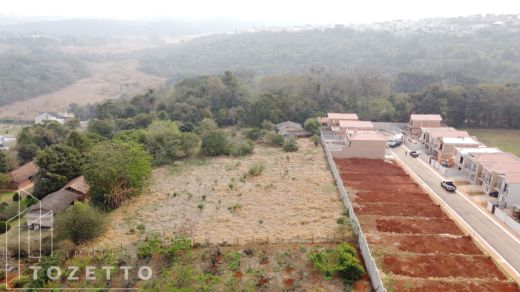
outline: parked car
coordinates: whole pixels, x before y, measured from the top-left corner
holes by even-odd
[[[446,191],[451,192],[455,192],[457,188],[456,187],[453,182],[449,181],[444,181],[442,182],[441,183],[441,187],[443,187]]]
[[[389,141],[387,144],[388,146],[392,148],[400,146],[402,143],[402,141]]]
[[[494,191],[494,192],[489,193],[489,196],[497,198],[499,194],[498,191]]]
[[[419,152],[415,151],[411,151],[410,154],[411,157],[416,158],[419,156]]]

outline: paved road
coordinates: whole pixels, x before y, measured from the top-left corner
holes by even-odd
[[[404,155],[405,148],[401,146],[393,149],[393,153],[405,163],[410,168],[436,193],[461,217],[501,256],[506,261],[517,271],[517,279],[520,271],[520,242],[517,238],[510,235],[490,218],[489,218],[476,206],[472,204],[461,193],[447,193],[440,185],[442,179],[435,174],[433,169],[422,163],[419,158],[414,158]]]

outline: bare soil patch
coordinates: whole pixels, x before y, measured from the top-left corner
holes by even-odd
[[[435,280],[419,279],[398,279],[393,282],[396,291],[418,292],[421,291],[437,292],[454,291],[481,292],[513,292],[518,291],[517,284],[513,282],[492,280],[476,281],[470,281],[452,282]]]
[[[144,237],[147,232],[157,232],[167,235],[183,233],[191,237],[196,242],[242,244],[250,242],[286,242],[309,241],[322,242],[349,235],[349,230],[342,230],[336,221],[344,213],[344,208],[327,166],[322,147],[316,147],[309,139],[299,139],[300,151],[293,153],[285,153],[281,149],[257,146],[253,155],[240,158],[221,157],[205,160],[197,164],[179,164],[172,167],[164,167],[154,170],[150,193],[141,195],[109,214],[107,220],[110,224],[108,232],[98,241],[97,245],[124,245]],[[258,177],[245,176],[253,163],[262,163],[265,167],[264,172]],[[145,232],[138,231],[139,225]]]
[[[384,232],[402,233],[419,234],[441,234],[464,235],[463,231],[450,219],[445,217],[443,218],[419,218],[415,219],[407,218],[380,218],[376,219],[376,225],[377,231]]]
[[[409,204],[387,202],[379,203],[356,203],[357,206],[353,209],[357,213],[371,215],[397,216],[404,217],[436,217],[436,218],[444,216],[440,206],[432,204],[421,204],[407,203]]]
[[[388,202],[407,203],[411,201],[419,203],[426,203],[432,201],[427,194],[421,193],[407,193],[407,196],[404,196],[400,193],[388,192],[384,192],[369,191],[367,192],[359,192],[352,194],[355,201],[360,203],[383,202]]]
[[[489,256],[484,256],[438,255],[395,255],[385,254],[383,258],[384,265],[383,269],[394,274],[412,277],[435,278],[455,278],[459,277],[470,278],[488,279],[507,280],[505,276],[496,266]]]
[[[424,254],[454,254],[477,255],[482,253],[469,236],[439,235],[417,235],[395,234],[385,234],[379,233],[377,234],[367,234],[367,239],[369,244],[383,248],[388,252],[391,251],[397,253],[402,252]]]

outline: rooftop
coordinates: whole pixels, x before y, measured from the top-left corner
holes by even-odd
[[[438,114],[412,114],[410,120],[413,121],[442,121],[442,117]]]
[[[470,137],[442,137],[441,139],[444,144],[448,144],[465,145],[480,145],[481,143]]]
[[[348,120],[342,120],[339,122],[339,126],[342,128],[354,128],[373,129],[374,127],[373,123],[369,121]]]
[[[447,131],[458,131],[458,130],[452,127],[420,127],[421,131],[426,132],[430,132]]]
[[[25,164],[14,170],[9,173],[10,179],[10,180],[15,182],[16,183],[20,183],[24,181],[37,174],[37,173],[39,169],[37,165],[32,161],[30,162]]]
[[[508,183],[520,184],[520,172],[509,172],[504,175],[507,180]]]
[[[514,173],[516,172],[520,172],[520,161],[512,161],[508,162],[501,162],[494,164],[491,170],[498,173],[502,173],[506,174],[511,172]]]
[[[461,131],[455,130],[457,131],[450,130],[446,130],[448,131],[436,131],[431,133],[431,137],[435,138],[442,137],[447,137],[445,138],[452,137],[470,137],[469,133],[466,131]]]
[[[477,153],[471,154],[469,155],[475,157],[475,160],[481,163],[483,163],[487,161],[502,162],[513,161],[520,161],[520,158],[513,154],[508,152],[500,152],[496,153]]]
[[[499,149],[494,147],[490,147],[482,146],[481,147],[471,148],[464,148],[456,147],[457,151],[464,155],[466,154],[475,153],[498,153],[503,152]]]
[[[329,119],[342,120],[358,120],[358,117],[356,113],[328,113],[327,116]]]
[[[385,141],[386,143],[387,139],[384,136],[374,131],[367,131],[363,132],[355,132],[351,133],[346,137],[351,141]]]

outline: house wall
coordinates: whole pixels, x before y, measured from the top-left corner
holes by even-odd
[[[514,219],[501,209],[499,208],[495,208],[495,210],[494,215],[498,218],[504,223],[510,227],[514,230],[519,234],[520,234],[520,223],[519,223],[516,221]]]
[[[499,194],[499,202],[505,202],[506,206],[508,207],[514,204],[520,204],[520,184],[509,184],[507,194],[503,194],[501,191]]]
[[[30,212],[27,213],[27,225],[29,226],[33,226],[39,224],[41,227],[46,228],[51,228],[52,226],[52,220],[53,214],[46,211],[41,211],[41,214],[39,210],[38,211],[34,211]],[[41,218],[41,224],[40,221],[40,216]]]
[[[341,146],[341,150],[337,151],[331,151],[332,156],[339,159],[346,158],[356,158],[379,159],[385,159],[386,141],[351,141],[350,145]]]
[[[441,121],[435,121],[427,120],[429,121],[413,120],[415,121],[410,121],[409,126],[411,133],[411,135],[417,138],[420,136],[421,132],[421,127],[428,128],[432,128],[441,127]]]

